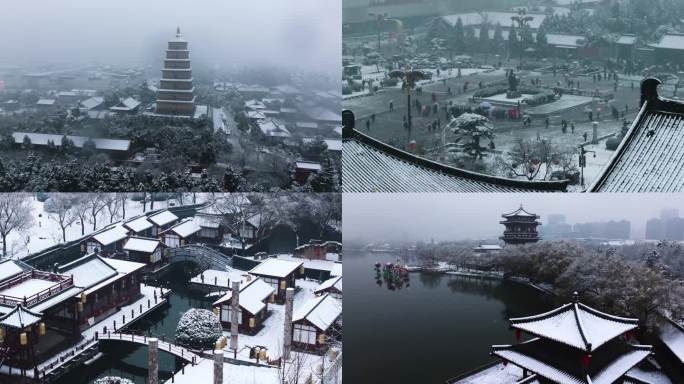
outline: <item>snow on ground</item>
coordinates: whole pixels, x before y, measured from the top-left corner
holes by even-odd
[[[509,364],[505,366],[502,364],[497,364],[493,366],[456,382],[453,384],[511,384],[515,383],[522,378],[523,373],[521,369],[513,364]]]
[[[580,107],[593,102],[595,100],[591,97],[565,94],[558,100],[529,108],[525,112],[531,115],[540,114],[548,114],[557,113],[572,108]]]
[[[20,258],[46,249],[62,242],[62,233],[57,222],[44,210],[44,203],[37,200],[34,195],[31,200],[34,222],[33,228],[19,232],[15,231],[11,232],[7,239],[8,247],[8,253],[14,258]],[[128,199],[126,203],[126,219],[143,213],[143,205],[139,202]],[[80,221],[76,221],[66,228],[66,241],[72,241],[82,237]],[[97,216],[97,230],[110,224],[110,218],[106,208]],[[154,209],[168,208],[172,205],[180,207],[180,202],[175,199],[154,202]],[[85,235],[94,232],[92,223],[85,222]],[[203,202],[209,198],[210,194],[197,194],[197,202]],[[192,204],[192,197],[188,197],[183,201],[188,204]],[[122,219],[118,216],[115,221]]]
[[[223,370],[223,382],[228,383],[251,384],[279,384],[278,376],[279,369],[263,366],[240,365],[234,364],[224,363]],[[200,363],[194,366],[188,365],[185,368],[185,373],[179,372],[173,377],[173,381],[170,379],[164,383],[190,384],[213,383],[214,367],[214,362],[209,359],[202,359]]]

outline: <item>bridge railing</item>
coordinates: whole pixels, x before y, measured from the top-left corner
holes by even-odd
[[[185,348],[166,341],[162,338],[158,339],[158,349],[164,351],[168,352],[189,362],[194,366],[200,360],[200,356]],[[150,337],[144,334],[140,335],[118,332],[108,332],[101,335],[96,333],[96,340],[117,340],[139,344],[148,345]]]

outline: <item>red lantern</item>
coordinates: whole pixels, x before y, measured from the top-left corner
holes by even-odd
[[[520,329],[515,329],[515,336],[517,341],[520,342],[521,337],[521,333]]]
[[[591,356],[590,354],[584,354],[581,361],[582,365],[586,368],[588,368],[590,364]]]

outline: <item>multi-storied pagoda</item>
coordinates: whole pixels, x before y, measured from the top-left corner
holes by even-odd
[[[180,28],[177,28],[176,38],[168,42],[168,47],[165,58],[156,101],[156,114],[180,116],[193,116],[195,105],[195,99],[191,66],[189,57],[188,42],[181,37]]]
[[[499,222],[505,226],[504,234],[500,238],[507,244],[516,244],[533,243],[541,240],[537,231],[537,226],[541,224],[538,215],[525,211],[521,203],[519,210],[510,213],[502,215],[503,221]]]
[[[522,368],[524,379],[534,375],[538,382],[548,382],[564,384],[605,384],[622,383],[628,371],[651,354],[651,346],[628,343],[638,326],[638,320],[610,315],[580,303],[576,292],[573,301],[549,312],[533,316],[509,319],[519,341],[522,332],[531,335],[532,339],[513,345],[492,345],[492,354],[502,359],[505,365],[510,363]]]

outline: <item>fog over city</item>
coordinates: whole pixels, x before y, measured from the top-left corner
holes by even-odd
[[[3,21],[0,25],[0,34],[4,37],[0,42],[0,64],[20,65],[50,63],[129,63],[159,66],[160,55],[169,39],[175,35],[177,25],[190,44],[192,62],[223,66],[250,66],[264,63],[327,72],[340,71],[341,36],[340,32],[341,0],[299,0],[295,3],[276,0],[233,1],[213,0],[194,1],[182,0],[122,0],[111,2],[80,0],[45,1],[40,0],[5,1]]]
[[[503,228],[499,223],[502,214],[514,211],[522,204],[527,212],[539,214],[542,224],[547,223],[549,214],[564,214],[569,224],[597,221],[630,220],[632,239],[643,239],[646,221],[659,215],[661,209],[678,207],[684,205],[684,197],[680,194],[647,195],[633,194],[490,194],[484,200],[480,194],[344,194],[343,199],[343,228],[345,240],[380,241],[396,241],[431,240],[440,241],[474,239],[492,239],[501,235]]]

